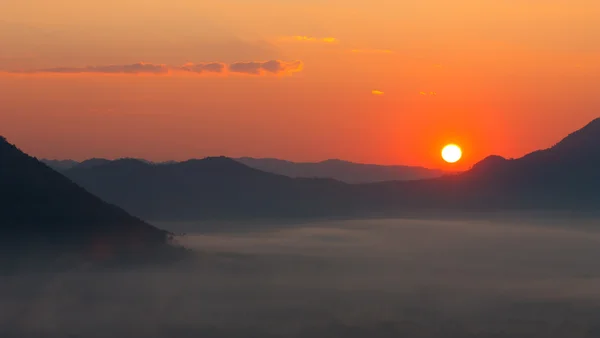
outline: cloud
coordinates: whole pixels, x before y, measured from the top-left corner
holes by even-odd
[[[251,74],[255,75],[259,75],[261,71],[262,66],[262,62],[238,62],[231,65],[230,64],[229,70],[233,72]]]
[[[379,54],[388,54],[393,53],[393,51],[385,49],[352,49],[351,52],[354,53],[360,53]]]
[[[303,61],[293,61],[289,62],[278,60],[263,61],[235,62],[228,66],[223,62],[187,63],[181,66],[170,66],[162,64],[155,64],[142,62],[133,64],[123,65],[92,66],[82,67],[61,67],[20,71],[8,71],[8,73],[25,74],[42,74],[46,73],[55,74],[129,74],[133,75],[140,74],[153,74],[157,75],[190,73],[195,74],[221,74],[229,72],[232,73],[257,75],[274,74],[289,74],[303,70]]]
[[[78,68],[76,67],[63,67],[43,69],[32,71],[35,73],[62,73],[67,74],[90,73],[115,74],[164,74],[170,71],[169,67],[163,64],[154,64],[141,62],[136,64],[122,65],[92,66]]]
[[[373,90],[370,92],[374,95],[384,95],[384,92],[379,90]]]
[[[289,74],[303,70],[303,63],[300,61],[294,61],[288,62],[277,60],[271,60],[264,62],[239,62],[231,64],[229,68],[230,72],[247,74],[254,75],[259,75],[267,73],[276,74]]]
[[[340,41],[336,38],[332,37],[322,37],[320,38],[308,36],[286,36],[288,37],[284,37],[280,38],[281,41],[288,42],[306,42],[321,43],[332,44],[337,43]]]
[[[322,38],[321,41],[327,43],[335,43],[339,42],[339,40],[335,38],[331,37],[325,37],[327,38]]]
[[[179,69],[187,72],[198,73],[208,72],[213,73],[221,73],[225,71],[226,67],[225,63],[215,62],[209,63],[188,63],[180,67]]]

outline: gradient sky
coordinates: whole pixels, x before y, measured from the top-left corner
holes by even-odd
[[[466,157],[454,168],[466,168],[491,153],[513,158],[550,145],[600,114],[600,3],[595,0],[424,0],[417,1],[301,0],[230,0],[208,1],[186,0],[1,0],[0,5],[0,133],[27,152],[37,157],[85,159],[92,157],[141,157],[153,160],[177,160],[214,155],[268,157],[307,161],[337,158],[360,162],[418,165],[447,168],[438,155],[443,144],[453,142],[462,146]]]

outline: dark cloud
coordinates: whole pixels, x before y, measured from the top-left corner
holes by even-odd
[[[41,69],[26,71],[13,71],[12,73],[32,74],[41,73],[74,74],[84,74],[88,73],[99,74],[170,74],[179,72],[200,74],[207,73],[224,73],[228,70],[229,72],[255,75],[270,74],[288,74],[302,70],[304,64],[300,61],[293,61],[289,62],[276,60],[265,61],[235,62],[228,66],[224,63],[220,62],[192,63],[188,63],[181,66],[169,66],[164,64],[140,63],[125,65],[92,66],[84,67],[61,67]]]
[[[215,62],[208,63],[188,63],[179,68],[185,72],[202,73],[207,72],[214,73],[221,73],[225,71],[226,67],[225,63]]]
[[[250,74],[256,75],[260,74],[260,72],[262,65],[260,62],[238,62],[230,65],[230,71],[234,72]]]
[[[289,62],[277,60],[271,60],[264,62],[240,62],[234,63],[230,65],[229,70],[236,73],[242,73],[254,75],[259,75],[264,73],[279,74],[291,73],[301,71],[303,67],[303,63],[300,61],[293,61]]]
[[[51,73],[65,73],[69,74],[84,73],[94,73],[117,74],[140,74],[144,73],[157,74],[169,73],[169,68],[165,65],[140,62],[139,63],[124,65],[91,66],[78,68],[76,67],[65,67],[51,68],[34,71],[34,72]]]

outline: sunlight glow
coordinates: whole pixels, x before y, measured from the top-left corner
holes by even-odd
[[[450,163],[454,163],[458,161],[462,156],[462,151],[458,145],[454,144],[448,144],[443,148],[441,153],[442,157],[446,162]]]

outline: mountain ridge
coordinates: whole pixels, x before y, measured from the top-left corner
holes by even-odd
[[[446,172],[440,170],[427,168],[419,166],[366,164],[337,159],[329,159],[317,162],[296,162],[273,158],[262,158],[242,157],[232,159],[245,165],[263,171],[295,178],[328,178],[350,183],[364,183],[397,180],[413,180],[443,176]],[[91,167],[116,161],[123,160],[123,158],[112,160],[97,158],[92,158],[79,163],[71,160],[53,160],[43,159],[42,161],[59,171],[64,171],[76,167]],[[163,165],[192,161],[201,159],[190,159],[183,161],[154,162],[142,159],[136,159],[150,164]]]
[[[110,166],[102,165],[84,170],[76,167],[64,172],[67,176],[103,198],[147,219],[187,219],[335,217],[351,217],[369,215],[394,216],[413,211],[443,210],[454,211],[569,209],[600,210],[600,174],[594,169],[600,167],[600,122],[595,121],[568,135],[552,147],[532,152],[520,158],[506,159],[492,154],[464,172],[419,180],[375,182],[352,184],[330,179],[308,178],[294,178],[262,171],[240,163],[235,159],[221,157],[164,165],[146,165],[143,171],[123,170],[110,174]]]
[[[270,158],[262,158],[243,157],[234,159],[249,166],[258,169],[295,178],[307,177],[331,178],[348,183],[365,183],[398,180],[413,180],[437,177],[444,175],[444,171],[417,166],[395,165],[383,165],[359,163],[352,162],[339,159],[329,159],[317,162],[295,162]]]

